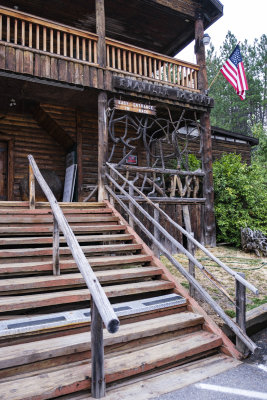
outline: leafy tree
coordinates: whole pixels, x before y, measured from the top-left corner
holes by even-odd
[[[246,134],[251,134],[251,123],[261,123],[262,127],[266,124],[267,114],[266,109],[267,99],[266,95],[267,87],[267,57],[266,53],[267,39],[267,35],[262,35],[260,39],[255,39],[253,45],[249,45],[247,41],[240,45],[242,55],[249,89],[246,95],[246,100],[242,101],[236,94],[233,88],[225,79],[221,73],[210,89],[209,95],[215,99],[215,106],[211,113],[211,121],[212,125]],[[207,69],[209,84],[210,84],[224,63],[229,57],[237,43],[236,37],[229,31],[220,49],[218,55],[213,46],[211,45],[207,53]]]
[[[247,226],[253,229],[258,229],[267,234],[267,200],[266,181],[262,172],[261,164],[255,163],[249,166],[241,162],[241,156],[234,154],[228,154],[223,156],[220,160],[215,161],[213,165],[215,200],[215,211],[217,226],[217,237],[218,241],[224,241],[235,245],[240,246],[240,229]]]

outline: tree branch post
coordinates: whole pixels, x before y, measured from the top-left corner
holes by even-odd
[[[205,225],[204,229],[205,245],[214,247],[216,244],[216,229],[215,225],[214,202],[213,174],[212,171],[212,141],[211,136],[210,113],[208,109],[207,111],[202,113],[200,117],[201,131],[201,139],[200,137],[202,153],[202,168],[205,173],[203,180],[203,195],[206,199],[205,206]],[[195,22],[195,39],[198,44],[196,47],[196,60],[200,67],[198,75],[198,90],[199,88],[204,95],[208,88],[208,83],[206,65],[205,50],[203,42],[204,28],[203,17],[200,12]]]

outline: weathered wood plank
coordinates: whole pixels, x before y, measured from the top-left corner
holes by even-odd
[[[30,51],[24,51],[23,54],[23,73],[30,74],[28,75],[33,75],[34,68],[33,59],[34,61],[34,56],[32,52]]]
[[[21,73],[23,73],[24,69],[24,64],[23,51],[19,49],[16,49],[16,72]]]
[[[51,276],[25,277],[13,279],[4,279],[0,280],[0,289],[2,294],[20,291],[24,291],[43,288],[43,289],[47,289],[55,287],[74,286],[76,285],[81,286],[85,286],[85,282],[80,273],[71,273],[62,275],[59,277]],[[127,269],[127,268],[112,270],[96,271],[95,273],[100,282],[103,283],[136,279],[141,279],[145,277],[160,276],[162,271],[159,267],[133,267]]]
[[[221,340],[218,336],[204,332],[193,334],[142,350],[132,352],[126,358],[125,355],[114,357],[106,360],[106,382],[109,382],[154,369],[168,363],[176,362],[195,355],[200,352],[204,352],[220,346]],[[73,368],[67,368],[38,375],[33,374],[23,379],[23,386],[18,384],[16,380],[11,381],[0,384],[0,388],[2,396],[2,400],[29,400],[38,396],[38,400],[42,400],[64,395],[69,393],[90,388],[90,382],[91,368],[86,362],[85,364],[77,365]]]
[[[86,225],[80,225],[72,226],[72,230],[77,233],[87,233],[91,232],[95,233],[97,232],[120,231],[126,231],[126,225],[113,225],[112,222],[104,224],[100,222],[99,223],[93,222],[91,226],[87,223]],[[0,233],[8,235],[20,235],[28,234],[32,233],[34,235],[46,233],[49,233],[53,231],[52,225],[46,226],[42,225],[36,226],[33,232],[32,226],[28,226],[16,227],[14,232],[14,227],[6,226],[8,227],[0,227]]]
[[[88,289],[83,289],[79,290],[71,290],[67,291],[20,296],[16,296],[16,303],[13,296],[5,297],[0,299],[0,312],[5,312],[10,311],[32,309],[60,304],[66,304],[86,301],[90,300],[91,296]],[[111,286],[107,286],[103,288],[108,297],[116,297],[134,295],[142,293],[150,293],[165,290],[169,290],[175,287],[173,283],[165,281],[146,281],[148,282],[131,283]]]
[[[5,49],[5,69],[13,71],[16,71],[16,59],[15,48],[8,46],[6,46]]]
[[[33,362],[33,357],[35,362],[52,357],[58,357],[76,352],[87,352],[90,348],[91,334],[89,332],[72,335],[68,335],[64,337],[58,337],[42,341],[37,341],[33,347],[32,343],[25,343],[6,347],[2,349],[0,356],[0,369],[8,368],[19,365],[27,364]],[[119,331],[114,334],[109,333],[104,328],[104,343],[105,347],[121,343],[125,343],[142,338],[183,329],[188,327],[202,324],[204,320],[202,316],[189,312],[184,313],[177,313],[170,315],[132,323],[128,324],[122,325]]]
[[[24,237],[4,238],[0,238],[0,246],[18,245],[25,244],[23,245],[30,244],[49,244],[53,243],[53,238],[48,236],[38,236],[36,237]],[[76,236],[79,243],[86,242],[98,242],[129,241],[133,239],[133,235],[129,234],[119,234],[107,235],[103,234],[101,235],[92,235],[88,236],[86,235],[80,236]],[[60,243],[64,243],[66,242],[64,237],[60,235]]]
[[[98,267],[104,267],[129,264],[136,264],[147,263],[151,261],[153,257],[141,254],[139,255],[122,256],[118,256],[94,257],[88,257],[88,262],[89,260],[91,266]],[[10,274],[39,273],[46,271],[52,271],[52,261],[50,262],[34,262],[20,263],[0,264],[0,275],[6,274]],[[77,267],[74,261],[70,260],[62,260],[60,264],[61,270],[77,270]]]
[[[10,258],[18,260],[19,257],[31,257],[52,256],[53,252],[53,248],[27,248],[25,249],[20,249],[0,250],[0,259],[3,264],[3,258]],[[81,246],[84,254],[97,253],[102,253],[109,252],[107,253],[120,252],[134,252],[142,249],[142,245],[138,244],[112,244],[108,245],[103,245]],[[59,250],[60,255],[71,255],[71,252],[68,246],[66,247],[60,247]]]

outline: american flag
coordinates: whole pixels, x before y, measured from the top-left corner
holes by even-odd
[[[242,100],[245,100],[245,91],[248,90],[248,86],[245,73],[244,66],[242,60],[240,49],[239,45],[237,45],[227,61],[225,62],[223,66],[220,70],[223,75],[226,79],[234,88],[236,92]]]

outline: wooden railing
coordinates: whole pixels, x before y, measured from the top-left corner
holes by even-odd
[[[0,7],[0,41],[12,44],[16,46],[28,47],[30,49],[40,52],[49,53],[59,57],[59,56],[90,63],[97,64],[97,42],[98,38],[95,34],[60,24],[55,23],[45,19],[21,12],[12,10],[4,7]]]
[[[129,223],[135,223],[145,234],[159,250],[186,279],[198,294],[205,300],[230,328],[235,334],[237,338],[237,349],[245,354],[247,348],[253,352],[258,348],[253,341],[246,335],[245,324],[245,288],[247,288],[257,295],[259,293],[257,288],[246,280],[242,275],[234,271],[226,265],[201,244],[185,229],[170,218],[165,211],[164,211],[131,182],[120,173],[113,164],[106,163],[111,173],[106,173],[106,177],[109,183],[105,188],[110,195],[123,209],[129,215]],[[194,255],[192,250],[193,246],[201,250],[213,261],[236,280],[236,303],[226,291],[221,284],[205,266],[201,264]],[[195,277],[194,270],[195,265],[217,289],[231,301],[235,303],[237,314],[237,324],[232,320],[202,286]],[[156,213],[164,219],[171,225],[185,236],[190,244],[187,249],[163,228],[163,224],[158,222],[152,215]],[[159,233],[175,247],[180,252],[186,255],[189,261],[189,272],[173,257],[159,239],[159,234]],[[151,213],[146,212],[134,196],[135,191],[138,196],[144,199],[146,204],[151,206]],[[154,232],[149,231],[144,224],[144,220],[148,220],[154,227]],[[142,222],[136,215],[137,210],[142,216]],[[114,192],[119,190],[123,198]],[[118,184],[118,180],[123,181],[122,185]],[[158,234],[154,234],[156,230]]]
[[[197,74],[200,66],[194,64],[188,63],[182,61],[140,48],[110,39],[106,39],[107,51],[107,67],[115,71],[141,77],[164,84],[173,85],[197,91]]]
[[[157,197],[157,200],[161,198],[166,199],[171,198],[202,199],[201,193],[202,179],[205,174],[202,170],[190,171],[184,171],[175,169],[143,167],[127,165],[116,165],[116,169],[122,173],[126,174],[127,179],[134,181],[136,185],[142,187],[142,192],[146,192],[151,199],[153,196]]]
[[[53,271],[55,275],[60,275],[59,250],[59,231],[63,233],[65,239],[79,270],[82,275],[91,295],[91,366],[91,390],[93,398],[100,398],[105,396],[104,352],[103,333],[103,322],[110,334],[118,331],[119,327],[119,321],[105,293],[92,269],[81,248],[61,209],[58,204],[56,199],[42,176],[33,156],[28,156],[30,166],[29,193],[30,197],[29,202],[31,208],[34,208],[35,197],[34,188],[34,178],[36,179],[47,198],[50,204],[52,210],[54,222],[53,237]]]
[[[97,47],[98,37],[96,34],[61,24],[22,12],[0,6],[0,41],[4,42],[16,47],[27,48],[35,52],[52,55],[58,58],[63,58],[81,63],[89,63],[98,66],[98,60]],[[176,86],[198,92],[198,83],[197,78],[199,66],[197,65],[185,62],[163,55],[107,38],[106,39],[106,66],[110,71],[135,77],[141,77],[154,83]]]

